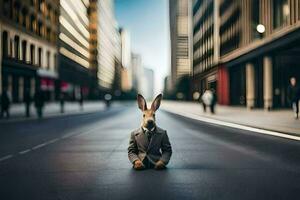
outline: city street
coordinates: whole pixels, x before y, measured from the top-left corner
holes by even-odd
[[[152,170],[136,171],[132,169],[127,157],[127,149],[130,133],[134,129],[139,127],[142,115],[134,103],[97,112],[57,117],[47,119],[0,123],[0,199],[58,200],[123,199],[189,199],[216,199],[220,200],[247,199],[297,199],[300,195],[300,146],[299,142],[216,125],[209,124],[181,117],[161,110],[157,112],[157,125],[167,130],[173,149],[173,154],[167,169],[160,171]]]

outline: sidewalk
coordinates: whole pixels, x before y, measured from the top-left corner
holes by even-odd
[[[88,101],[83,103],[83,109],[81,109],[78,102],[65,102],[64,110],[64,114],[60,112],[60,106],[59,102],[46,103],[43,112],[43,116],[44,118],[57,116],[62,116],[74,114],[79,114],[95,112],[104,110],[106,109],[105,105],[103,101]],[[30,117],[28,118],[25,117],[25,105],[23,104],[12,104],[10,108],[10,118],[8,119],[4,118],[0,118],[0,122],[7,121],[13,121],[27,119],[36,119],[37,117],[36,110],[33,104],[31,104],[30,111]]]
[[[291,134],[296,135],[300,135],[300,120],[295,120],[292,110],[276,110],[268,112],[261,109],[247,110],[246,108],[242,107],[223,106],[217,105],[216,108],[216,113],[217,114],[213,115],[208,112],[204,114],[201,103],[191,102],[184,102],[168,101],[164,101],[161,108],[167,111],[177,114],[185,116],[189,113],[203,117],[237,124],[257,128]]]

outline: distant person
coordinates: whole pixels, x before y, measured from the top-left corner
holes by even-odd
[[[42,91],[41,90],[37,90],[34,97],[35,105],[38,117],[38,118],[42,118],[43,116],[44,99],[44,96]]]
[[[79,100],[79,102],[80,110],[83,111],[83,95],[81,93]]]
[[[107,110],[110,106],[112,97],[112,95],[111,94],[105,94],[104,98]]]
[[[60,96],[59,101],[60,99],[60,112],[63,113],[64,113],[64,107],[65,101],[65,97],[64,93],[61,93]]]
[[[299,98],[300,89],[298,85],[297,84],[296,79],[297,78],[293,77],[291,78],[290,79],[290,84],[287,89],[287,98],[288,102],[291,106],[295,114],[295,119],[298,119],[299,117]]]
[[[215,89],[211,89],[213,97],[212,102],[210,108],[211,111],[214,115],[215,113],[215,107],[217,103],[217,97]]]
[[[10,105],[10,99],[8,93],[6,89],[4,89],[2,94],[1,97],[1,118],[5,116],[4,115],[5,113],[7,119],[8,118],[10,117],[9,109]]]
[[[24,96],[25,110],[26,117],[30,117],[30,109],[31,101],[31,97],[29,89],[26,89],[25,92]]]
[[[207,108],[208,107],[209,107],[212,114],[216,113],[215,112],[215,107],[217,100],[216,95],[214,90],[206,90],[202,96],[201,98],[203,107],[203,111],[206,112]]]

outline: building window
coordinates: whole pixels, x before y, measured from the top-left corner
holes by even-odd
[[[47,11],[46,16],[48,20],[51,20],[52,7],[49,5],[47,6],[46,7]]]
[[[42,36],[43,34],[43,26],[42,22],[38,22],[37,32],[39,36]]]
[[[38,48],[38,64],[41,68],[42,64],[42,49],[40,48]]]
[[[26,9],[22,9],[22,26],[26,28],[27,28],[27,17],[28,13]]]
[[[22,57],[23,61],[25,61],[26,63],[27,57],[26,59],[27,51],[27,42],[26,41],[22,41]]]
[[[35,19],[33,15],[31,15],[30,18],[30,23],[29,28],[31,32],[34,32],[34,23]]]
[[[14,49],[15,59],[20,59],[19,51],[20,45],[19,44],[20,40],[19,36],[15,36],[14,41]]]
[[[8,34],[5,30],[2,35],[2,55],[3,57],[7,57],[8,55]]]
[[[260,10],[259,1],[261,0],[253,0],[251,1],[252,5],[252,13],[251,11],[252,17],[252,40],[257,39],[261,37],[259,33],[256,28],[259,23],[260,25],[259,16],[260,11],[259,8]]]
[[[30,45],[30,62],[31,64],[35,64],[35,46],[34,45]]]
[[[49,41],[51,41],[51,32],[50,28],[47,28],[46,33],[46,39]]]
[[[47,62],[47,66],[46,66],[49,71],[50,67],[50,53],[51,52],[47,51],[47,58],[46,56]]]
[[[53,64],[53,70],[56,71],[57,71],[57,56],[55,53],[53,59],[54,59]]]
[[[288,0],[273,0],[273,28],[277,28],[287,24],[289,15],[290,13],[290,8],[288,2]]]
[[[12,18],[12,1],[8,0],[4,0],[3,11],[4,16],[11,18]]]

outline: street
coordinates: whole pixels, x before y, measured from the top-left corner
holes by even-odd
[[[80,200],[99,199],[204,199],[244,199],[297,199],[300,195],[300,146],[299,142],[216,125],[209,124],[184,118],[161,110],[157,112],[157,125],[167,130],[173,149],[173,154],[167,169],[161,171],[151,170],[137,171],[133,170],[127,156],[127,149],[130,132],[139,127],[142,116],[136,105],[132,105],[113,107],[109,110],[47,119],[0,123],[0,199],[7,200],[13,199],[48,200],[76,199]]]

